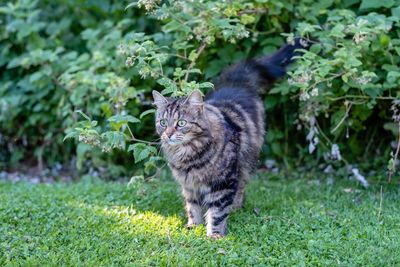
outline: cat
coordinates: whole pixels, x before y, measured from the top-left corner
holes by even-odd
[[[265,125],[265,118],[263,102],[257,93],[262,89],[269,86],[277,79],[285,75],[287,65],[291,63],[299,48],[306,48],[302,39],[296,38],[294,44],[285,45],[272,55],[245,61],[232,66],[222,73],[216,83],[215,90],[208,94],[204,101],[200,90],[193,91],[187,98],[171,98],[165,97],[153,90],[154,104],[157,108],[155,121],[156,131],[161,138],[161,147],[174,177],[181,186],[188,218],[187,229],[203,223],[206,218],[207,236],[217,239],[227,235],[227,222],[228,216],[232,209],[243,207],[245,186],[252,171],[256,167],[260,150],[264,141]]]

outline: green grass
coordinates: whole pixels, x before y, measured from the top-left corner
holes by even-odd
[[[213,241],[205,237],[205,227],[201,226],[191,231],[184,229],[185,217],[178,186],[173,181],[156,181],[138,189],[115,183],[35,185],[20,183],[0,183],[0,265],[27,265],[31,266],[54,265],[90,266],[131,265],[135,266],[162,265],[180,266],[239,265],[247,266],[290,265],[398,266],[400,261],[400,189],[396,187],[383,187],[383,198],[378,185],[367,190],[357,189],[356,184],[344,181],[330,185],[314,183],[304,180],[285,180],[255,179],[249,184],[245,208],[231,215],[228,236],[221,240]],[[344,188],[352,187],[353,191],[348,194]],[[254,211],[255,207],[260,210],[259,215]]]

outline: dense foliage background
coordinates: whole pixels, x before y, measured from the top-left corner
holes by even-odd
[[[158,151],[154,131],[150,92],[154,89],[176,96],[182,96],[197,88],[205,92],[212,89],[212,79],[227,66],[242,59],[271,53],[286,42],[291,42],[295,36],[302,36],[314,44],[293,66],[289,76],[278,83],[264,96],[268,120],[268,128],[262,158],[275,160],[287,169],[319,168],[329,174],[334,172],[349,173],[362,180],[365,173],[396,177],[396,160],[399,152],[400,66],[400,0],[379,1],[375,0],[273,1],[264,0],[246,1],[174,1],[140,0],[136,2],[103,0],[95,1],[71,0],[39,1],[21,0],[0,4],[0,169],[34,166],[41,168],[59,163],[66,164],[71,162],[82,172],[100,170],[108,177],[152,175],[163,163]]]

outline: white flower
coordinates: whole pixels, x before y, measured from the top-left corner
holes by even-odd
[[[121,54],[125,54],[127,51],[126,46],[124,44],[120,43],[117,47],[117,53]]]
[[[339,148],[337,144],[332,144],[331,151],[331,155],[332,159],[342,160],[342,159]]]
[[[289,35],[287,38],[286,42],[291,45],[295,45],[295,40],[293,35]]]
[[[312,76],[311,73],[307,72],[303,73],[299,78],[298,76],[297,82],[302,84],[306,84],[310,81],[312,80]]]
[[[372,78],[370,77],[363,76],[356,78],[356,82],[361,85],[363,85],[368,84],[371,80],[372,82]]]
[[[357,180],[363,185],[361,186],[368,187],[369,185],[369,183],[368,182],[363,175],[362,176],[357,168],[352,168],[352,170],[351,170],[353,174],[356,179]]]
[[[308,92],[302,92],[300,95],[300,101],[305,101],[309,99],[310,98],[310,94],[309,96]]]
[[[311,141],[309,144],[309,154],[312,154],[316,148],[316,147]]]
[[[300,39],[300,45],[303,47],[307,47],[308,46],[308,42],[304,39]]]
[[[125,64],[127,67],[130,67],[134,65],[134,61],[132,57],[127,57]]]
[[[356,33],[353,38],[353,40],[354,40],[356,44],[358,44],[364,41],[367,37],[367,35],[362,33]]]
[[[313,116],[311,117],[310,118],[310,130],[306,137],[306,138],[309,142],[309,147],[308,145],[309,153],[312,154],[316,148],[317,144],[319,143],[319,139],[317,135],[318,134],[318,130],[315,126],[315,117]]]
[[[332,165],[328,165],[323,171],[325,173],[333,173],[334,169],[333,169]]]
[[[318,96],[319,92],[317,87],[316,87],[312,89],[310,93],[311,96]]]

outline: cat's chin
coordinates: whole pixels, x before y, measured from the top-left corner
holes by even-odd
[[[171,146],[178,146],[183,144],[183,140],[167,140],[169,141],[164,141],[165,144]]]

